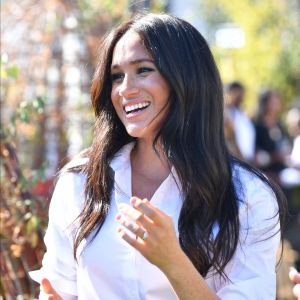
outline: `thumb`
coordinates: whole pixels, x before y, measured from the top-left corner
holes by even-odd
[[[43,278],[41,281],[41,284],[44,292],[47,293],[53,293],[54,291],[50,282],[47,278]]]
[[[300,273],[298,272],[297,271],[295,268],[291,267],[290,270],[289,274],[290,280],[291,280],[295,283],[298,283],[299,285],[300,281]]]
[[[43,278],[41,281],[41,283],[42,289],[45,294],[51,294],[53,298],[50,299],[62,300],[62,298],[60,297],[52,286],[50,282],[47,278]]]

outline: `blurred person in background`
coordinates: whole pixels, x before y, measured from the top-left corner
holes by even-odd
[[[289,110],[286,116],[286,120],[287,128],[289,134],[293,141],[293,144],[289,162],[291,166],[296,168],[300,170],[300,105],[294,107]]]
[[[196,29],[186,21],[164,14],[149,14],[136,17],[120,25],[104,38],[100,47],[99,60],[92,84],[92,102],[96,117],[94,140],[90,148],[68,164],[60,174],[51,202],[49,212],[49,223],[45,238],[47,251],[44,257],[42,269],[32,274],[41,283],[43,296],[47,299],[105,299],[114,300],[137,299],[169,300],[250,299],[274,299],[276,287],[276,252],[279,244],[285,212],[285,199],[280,190],[259,172],[229,154],[225,144],[223,116],[223,92],[221,80],[214,59],[206,41]]]
[[[228,110],[224,109],[224,133],[227,147],[230,153],[236,157],[242,160],[244,159],[238,146],[237,143],[234,127],[234,125],[231,118],[230,117]]]
[[[239,157],[247,162],[251,164],[254,160],[255,148],[255,130],[253,125],[251,121],[243,110],[242,107],[245,95],[245,87],[239,81],[234,81],[227,84],[224,89],[225,109],[225,130],[227,133],[226,135],[229,147],[237,157]],[[229,133],[232,131],[232,134]]]
[[[282,186],[283,182],[280,178],[280,173],[287,168],[287,160],[291,150],[291,144],[288,135],[281,122],[280,118],[282,111],[282,98],[278,91],[274,90],[266,90],[259,95],[258,104],[258,108],[255,116],[254,117],[254,121],[256,133],[255,148],[255,160],[256,166]]]
[[[286,115],[286,121],[287,131],[291,140],[291,152],[290,150],[287,156],[286,161],[287,168],[283,169],[279,174],[280,181],[283,187],[290,188],[296,187],[300,187],[300,109],[297,105],[288,111]],[[299,202],[300,205],[300,201]]]

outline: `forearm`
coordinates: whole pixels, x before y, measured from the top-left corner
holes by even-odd
[[[168,267],[163,271],[167,277],[177,295],[180,300],[212,300],[219,299],[213,291],[209,287],[202,276],[199,273],[185,254],[182,252],[176,263]]]

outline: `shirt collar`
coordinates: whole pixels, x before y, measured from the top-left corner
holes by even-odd
[[[130,164],[130,155],[133,148],[135,144],[135,142],[134,141],[127,144],[120,149],[115,155],[110,164],[110,166],[114,172],[115,172],[122,169],[126,167]],[[175,166],[172,166],[171,171],[173,179],[180,191],[181,189],[181,183],[179,179],[179,177],[174,167]]]

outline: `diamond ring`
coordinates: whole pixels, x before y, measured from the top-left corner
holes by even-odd
[[[149,237],[149,235],[147,231],[144,231],[143,235],[141,239],[144,241]]]

